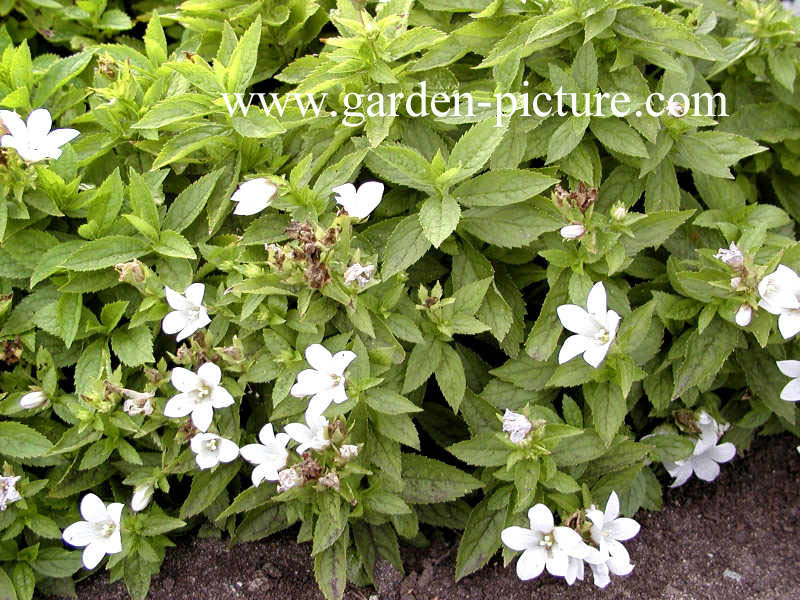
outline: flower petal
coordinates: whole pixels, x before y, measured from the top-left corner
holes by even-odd
[[[619,508],[620,508],[618,495],[612,490],[607,501],[604,513],[604,521],[608,523],[614,521],[619,515]]]
[[[47,144],[57,148],[68,143],[77,137],[81,133],[77,130],[68,128],[62,128],[51,131],[47,136],[46,139]]]
[[[332,360],[332,355],[325,347],[320,344],[310,344],[305,351],[305,357],[309,365],[314,369],[328,373],[333,373]]]
[[[346,350],[338,352],[332,356],[331,362],[332,368],[332,373],[341,376],[352,361],[356,359],[357,355],[351,351]]]
[[[552,575],[564,577],[567,573],[569,562],[569,556],[566,552],[562,551],[555,547],[554,546],[546,560],[546,569]]]
[[[260,444],[249,444],[240,448],[239,451],[240,455],[248,462],[257,465],[268,462],[270,459],[271,455],[266,447]]]
[[[185,393],[181,393],[170,398],[164,408],[163,413],[165,417],[172,418],[180,418],[188,416],[195,409],[196,403],[194,394]]]
[[[80,521],[70,525],[63,531],[62,538],[68,544],[75,547],[84,547],[91,543],[95,538],[97,534],[96,528],[93,524],[86,521]]]
[[[593,342],[588,338],[581,335],[572,335],[566,339],[559,353],[558,360],[559,364],[565,363],[579,355],[584,354]]]
[[[116,523],[119,524],[121,520],[121,515],[125,505],[122,503],[114,502],[116,503],[110,503],[107,508],[107,512],[110,519]]]
[[[512,550],[519,551],[539,547],[538,545],[541,538],[540,534],[529,529],[518,526],[512,526],[502,530],[501,535],[501,539],[502,543]]]
[[[793,312],[783,313],[778,317],[778,327],[784,339],[789,339],[795,336],[800,330],[800,311],[791,311]]]
[[[528,516],[531,525],[531,529],[543,533],[548,533],[552,531],[554,527],[554,521],[553,516],[550,510],[546,505],[539,503],[530,508],[528,512]]]
[[[195,405],[191,418],[194,425],[197,429],[204,432],[207,431],[210,426],[213,419],[213,407],[208,401],[200,404]]]
[[[220,384],[222,376],[221,368],[212,362],[205,362],[198,368],[197,375],[208,387],[213,388]]]
[[[617,518],[610,523],[606,528],[607,531],[615,540],[624,541],[632,538],[638,534],[640,530],[640,525],[635,520],[628,518]]]
[[[210,452],[206,452],[204,451],[199,453],[195,457],[196,463],[201,470],[209,469],[215,467],[219,462],[219,458],[217,454]]]
[[[693,470],[697,477],[708,482],[713,481],[720,474],[720,468],[718,464],[709,457],[703,456],[693,458]]]
[[[781,361],[777,361],[777,365],[780,371],[785,375],[792,378],[796,378],[800,377],[800,360],[783,360]]]
[[[165,286],[165,297],[169,306],[176,310],[185,311],[193,307],[191,304],[184,296],[167,286]]]
[[[182,392],[191,392],[200,388],[202,384],[202,380],[198,375],[191,371],[182,367],[176,367],[171,371],[170,381],[175,388]]]
[[[89,570],[93,569],[98,566],[106,554],[105,549],[105,545],[100,539],[87,545],[82,554],[82,562],[85,568]]]
[[[204,295],[205,287],[204,283],[194,283],[185,288],[184,295],[187,301],[196,307],[202,305]]]
[[[783,388],[780,394],[780,398],[785,401],[796,402],[800,400],[800,379],[793,379]]]
[[[234,404],[234,398],[223,386],[217,386],[212,390],[210,398],[212,406],[217,409],[228,407]]]
[[[33,110],[28,116],[27,121],[27,128],[28,136],[33,139],[39,140],[46,137],[52,126],[52,120],[49,110],[42,108]]]
[[[592,318],[586,310],[579,306],[571,304],[567,304],[557,307],[557,315],[564,328],[572,332],[589,337],[593,337],[598,331],[598,325],[595,319]]]
[[[92,493],[87,493],[82,499],[80,505],[80,513],[85,520],[89,522],[101,522],[108,519],[108,513],[105,505],[99,497]]]
[[[715,447],[708,452],[708,456],[715,461],[719,463],[724,463],[733,459],[736,454],[736,447],[733,443],[727,442]]]
[[[8,131],[11,137],[22,139],[27,137],[27,127],[21,117],[15,111],[0,110],[0,122]]]
[[[603,319],[605,317],[607,309],[607,297],[605,288],[602,282],[597,282],[592,287],[587,297],[587,302],[586,306],[587,312],[599,319]]]
[[[526,550],[519,558],[517,562],[516,569],[517,574],[520,580],[526,581],[538,577],[543,571],[546,563],[547,555],[544,548],[539,547]]]
[[[178,333],[185,329],[189,325],[190,320],[186,312],[178,311],[174,311],[167,314],[162,321],[162,331],[170,336]]]
[[[606,356],[610,347],[610,342],[605,344],[600,345],[590,342],[587,349],[583,355],[584,360],[592,367],[597,368],[602,363]]]
[[[239,454],[239,447],[232,441],[224,438],[220,438],[218,448],[218,452],[219,460],[224,463],[228,463],[231,462],[237,458]]]

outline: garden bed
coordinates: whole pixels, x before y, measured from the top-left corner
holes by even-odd
[[[628,545],[636,567],[631,577],[615,579],[606,590],[597,590],[589,580],[567,588],[560,579],[545,576],[530,582],[519,582],[512,566],[505,570],[497,557],[485,569],[454,584],[455,539],[438,540],[429,549],[405,549],[406,578],[386,568],[378,594],[380,600],[473,600],[538,598],[579,600],[592,598],[770,600],[795,598],[800,592],[800,545],[796,544],[800,523],[800,463],[791,436],[757,439],[745,458],[732,461],[712,485],[695,479],[665,494],[665,509],[658,513],[640,513],[641,533]],[[208,539],[185,540],[169,553],[159,576],[154,579],[149,598],[153,600],[194,600],[200,590],[204,599],[308,600],[322,598],[314,580],[308,547],[295,544],[288,534],[259,543],[240,544],[229,550],[226,542]],[[104,572],[78,586],[78,597],[95,600],[128,600],[123,584],[110,584]],[[376,591],[349,587],[344,598],[366,600]]]

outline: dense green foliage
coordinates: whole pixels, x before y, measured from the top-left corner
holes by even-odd
[[[135,486],[156,486],[152,503],[143,511],[122,513],[123,550],[106,563],[136,598],[143,598],[174,534],[230,535],[234,541],[256,540],[299,523],[298,540],[312,542],[316,576],[328,599],[341,597],[345,580],[368,585],[379,556],[402,570],[398,543],[424,544],[432,527],[463,529],[456,577],[476,571],[501,547],[500,530],[525,521],[526,510],[539,501],[568,516],[617,492],[624,512],[660,508],[664,461],[684,459],[693,451],[696,410],[732,425],[723,438],[746,450],[755,433],[799,432],[796,406],[779,398],[786,379],[775,362],[792,357],[793,342],[779,334],[776,316],[758,308],[757,283],[781,264],[800,271],[794,221],[800,217],[800,92],[795,84],[800,22],[774,4],[751,1],[447,0],[397,0],[364,6],[350,0],[188,0],[179,6],[99,0],[0,0],[0,108],[21,114],[47,107],[57,125],[81,131],[57,159],[27,165],[12,148],[0,152],[0,463],[24,497],[0,512],[0,597],[29,600],[37,589],[69,594],[82,556],[61,543],[61,530],[78,519],[78,501],[87,492],[127,504]],[[346,374],[347,401],[327,409],[332,443],[359,445],[358,458],[347,462],[331,447],[318,455],[315,468],[337,470],[335,487],[306,471],[307,484],[278,493],[273,482],[251,486],[251,466],[242,459],[201,471],[187,442],[194,432],[187,421],[163,416],[173,367],[217,363],[236,404],[217,411],[211,430],[241,446],[255,442],[262,425],[301,422],[309,400],[290,395],[310,344],[357,354]],[[627,92],[636,111],[650,94],[722,92],[729,116],[514,116],[496,121],[495,108],[467,116],[373,116],[354,128],[331,116],[304,115],[291,102],[282,116],[257,110],[231,115],[222,93],[327,93],[327,109],[344,113],[346,93],[412,93],[423,80],[432,93],[470,91],[477,100],[536,91]],[[557,364],[564,331],[555,310],[564,303],[585,306],[588,291],[601,280],[622,323],[607,358],[596,370],[580,358]],[[167,312],[164,286],[180,291],[201,281],[211,324],[179,344],[160,329]],[[332,187],[380,179],[388,188],[376,211],[362,221],[337,212]],[[266,176],[280,188],[275,202],[258,216],[233,216],[231,196],[242,180]],[[535,426],[527,444],[514,444],[500,429],[504,409],[525,414]],[[153,395],[154,413],[131,415],[122,408],[132,391]],[[343,273],[353,263],[378,266],[366,287],[345,283]],[[738,271],[713,256],[732,242],[746,255]],[[33,388],[49,398],[45,406],[26,411],[18,401]],[[733,317],[743,302],[754,308],[751,324],[740,328]],[[568,241],[558,231],[572,222],[585,226],[582,238]]]

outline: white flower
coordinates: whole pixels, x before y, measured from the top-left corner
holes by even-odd
[[[276,490],[280,493],[298,485],[301,483],[301,477],[295,468],[287,468],[289,469],[284,469],[278,472],[277,476],[279,484]]]
[[[305,414],[306,424],[298,423],[291,423],[285,426],[284,430],[291,438],[299,444],[296,449],[297,453],[301,455],[308,449],[321,450],[327,448],[330,443],[327,437],[328,420],[319,413],[314,412],[309,409]]]
[[[192,437],[190,444],[191,450],[196,454],[195,459],[199,468],[203,470],[212,468],[218,465],[220,462],[227,463],[231,462],[239,456],[239,448],[234,442],[213,433],[199,433]]]
[[[735,321],[739,326],[744,327],[748,326],[752,319],[752,307],[747,304],[742,304],[737,311],[735,315]]]
[[[357,457],[359,453],[359,449],[358,445],[346,444],[339,447],[339,452],[340,456],[344,459],[353,459]]]
[[[581,238],[586,232],[584,225],[580,224],[573,224],[562,227],[560,230],[561,237],[567,240],[572,240]]]
[[[162,321],[162,330],[169,335],[178,334],[175,341],[180,341],[190,336],[196,331],[209,324],[211,320],[205,308],[202,304],[205,287],[203,283],[196,283],[186,287],[183,296],[165,285],[165,293],[168,304],[175,310],[167,314]]]
[[[27,393],[20,398],[19,403],[21,407],[30,410],[41,407],[47,403],[48,399],[46,395],[41,391],[33,391],[28,393]]]
[[[279,470],[285,466],[288,458],[286,447],[290,439],[289,435],[285,433],[274,434],[272,424],[268,423],[260,430],[258,438],[261,444],[248,444],[240,449],[240,453],[243,458],[256,466],[252,474],[252,481],[255,487],[265,480],[274,481],[279,481]]]
[[[788,339],[800,332],[800,277],[792,269],[780,264],[775,271],[761,280],[758,285],[758,290],[761,297],[759,305],[772,314],[779,315],[778,322],[779,329],[784,339]]]
[[[520,444],[532,429],[532,425],[528,418],[521,414],[513,412],[506,408],[503,418],[502,430],[508,433],[511,441],[516,444]]]
[[[52,121],[50,113],[47,109],[39,108],[28,114],[27,125],[16,112],[0,110],[0,122],[9,133],[0,137],[0,147],[14,148],[22,159],[27,162],[32,163],[48,159],[58,159],[63,151],[59,148],[66,144],[79,135],[79,131],[72,129],[58,129],[51,131]]]
[[[374,265],[363,266],[359,263],[355,263],[346,269],[343,275],[345,284],[349,284],[355,282],[362,288],[366,286],[369,282],[375,269]]]
[[[332,190],[336,195],[335,201],[344,208],[348,215],[359,219],[368,217],[381,202],[384,189],[384,184],[374,181],[369,181],[360,185],[357,191],[353,184],[347,183],[336,187]]]
[[[531,529],[515,526],[504,529],[501,534],[501,541],[511,549],[523,552],[517,563],[516,570],[520,580],[528,580],[539,576],[545,568],[551,575],[566,577],[570,568],[570,557],[582,560],[590,555],[592,549],[584,543],[580,535],[572,529],[564,526],[555,527],[552,513],[544,504],[537,504],[528,511]]]
[[[605,558],[609,556],[614,568],[613,572],[626,570],[630,562],[629,554],[621,542],[632,538],[638,534],[640,526],[636,521],[630,518],[619,517],[619,500],[616,492],[612,491],[606,504],[605,512],[593,507],[586,512],[587,518],[593,523],[590,532],[593,541],[598,545],[599,551],[604,557],[603,563],[609,562]]]
[[[198,430],[206,432],[212,421],[214,409],[224,408],[232,405],[234,400],[230,393],[220,385],[222,373],[219,367],[213,363],[207,361],[194,373],[187,369],[180,367],[174,368],[171,374],[171,384],[181,392],[169,399],[164,409],[164,416],[174,418],[180,418],[191,414],[193,424]]]
[[[232,214],[249,216],[257,213],[268,207],[276,197],[278,192],[278,187],[272,182],[264,178],[257,178],[241,183],[230,199],[237,203]]]
[[[726,264],[734,268],[737,268],[742,266],[744,258],[740,249],[736,246],[735,242],[731,242],[728,249],[723,248],[719,248],[718,252],[714,256],[714,257]]]
[[[324,412],[331,403],[344,403],[347,399],[344,372],[350,363],[356,358],[356,354],[351,351],[340,351],[333,355],[323,346],[319,344],[312,344],[306,348],[305,353],[306,360],[312,368],[301,371],[297,376],[297,380],[289,392],[295,397],[301,397],[312,395],[307,409],[318,414]]]
[[[796,360],[784,360],[782,361],[777,361],[777,365],[780,371],[785,375],[793,379],[781,390],[780,397],[784,401],[795,402],[800,401],[800,361]]]
[[[135,513],[145,509],[151,501],[154,492],[154,488],[152,484],[146,484],[135,487],[130,503],[131,508]]]
[[[562,305],[557,308],[557,314],[563,326],[568,330],[576,334],[571,336],[566,339],[559,353],[558,362],[562,364],[581,354],[586,362],[596,368],[604,359],[615,336],[621,318],[614,310],[607,310],[606,292],[602,282],[598,282],[591,289],[587,298],[587,309],[572,304]]]
[[[5,511],[8,504],[15,502],[21,499],[21,496],[15,487],[16,483],[21,479],[21,476],[0,476],[0,512]]]
[[[74,523],[65,529],[62,537],[65,542],[76,547],[85,547],[82,556],[83,565],[87,569],[92,569],[97,566],[106,554],[116,554],[122,550],[120,527],[121,514],[124,507],[123,503],[112,503],[106,506],[101,499],[92,493],[84,495],[80,505],[80,513],[85,520]]]
[[[671,100],[667,102],[666,109],[667,114],[673,117],[677,118],[681,117],[686,113],[686,109],[684,105],[677,101]]]
[[[709,415],[703,411],[698,419],[698,425],[701,431],[701,435],[697,441],[692,455],[686,459],[674,462],[665,462],[664,467],[675,480],[670,487],[677,487],[684,484],[693,474],[705,481],[713,481],[719,474],[720,470],[719,463],[729,462],[736,454],[736,446],[729,442],[717,445],[718,439],[727,427],[718,425],[716,421]]]

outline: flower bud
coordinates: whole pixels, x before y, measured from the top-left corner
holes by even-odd
[[[748,326],[750,324],[752,317],[752,307],[747,304],[742,304],[737,311],[735,317],[735,321],[739,326],[744,327]]]
[[[677,118],[682,117],[686,112],[686,108],[682,103],[675,101],[669,101],[666,106],[666,113],[670,116]]]
[[[119,274],[119,281],[133,284],[145,282],[145,274],[141,262],[134,258],[131,262],[116,264],[115,267]]]
[[[611,213],[612,218],[617,221],[621,221],[624,220],[627,214],[627,210],[625,206],[620,203],[616,203],[613,207]]]
[[[148,484],[135,487],[130,503],[131,508],[135,513],[145,509],[151,501],[154,492],[154,488],[152,484]]]
[[[561,237],[567,240],[572,240],[581,238],[586,232],[585,227],[581,224],[576,223],[562,227],[560,231]]]
[[[19,401],[20,407],[30,410],[38,408],[44,405],[48,402],[48,397],[41,391],[32,391],[22,396]]]
[[[735,289],[739,288],[742,282],[742,278],[737,276],[730,279],[730,287],[735,290]]]

